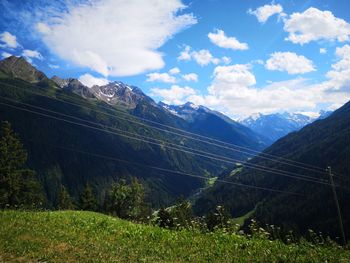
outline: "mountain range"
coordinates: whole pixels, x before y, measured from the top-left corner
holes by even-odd
[[[101,86],[86,87],[78,79],[62,79],[56,76],[50,79],[31,65],[23,58],[13,56],[0,61],[0,119],[10,121],[29,152],[29,164],[37,173],[44,185],[49,201],[54,205],[57,200],[57,188],[59,184],[64,184],[75,198],[87,182],[91,184],[101,200],[111,184],[120,178],[138,177],[145,184],[149,200],[154,207],[170,204],[180,195],[187,196],[206,183],[205,180],[193,177],[179,176],[175,171],[182,171],[191,174],[203,175],[209,178],[232,166],[232,162],[223,161],[218,158],[213,159],[213,154],[229,157],[238,161],[247,159],[246,153],[221,148],[217,143],[206,143],[217,140],[260,151],[270,143],[267,139],[223,115],[209,110],[193,109],[192,118],[185,118],[177,115],[162,105],[156,103],[138,88],[119,82],[114,82]],[[154,166],[174,171],[170,172],[149,168]],[[196,137],[193,133],[198,134],[203,137]]]
[[[336,212],[331,189],[325,169],[329,165],[336,173],[335,182],[344,221],[345,229],[350,229],[349,183],[350,143],[350,102],[332,113],[325,112],[316,120],[300,114],[285,114],[259,115],[237,122],[219,112],[191,103],[176,106],[154,101],[138,88],[121,82],[114,82],[101,86],[86,87],[77,79],[63,79],[55,76],[50,79],[22,58],[12,56],[0,62],[0,120],[9,120],[29,153],[29,166],[34,169],[44,186],[50,204],[55,207],[58,186],[64,184],[75,199],[88,182],[102,201],[112,183],[121,178],[138,177],[144,185],[149,201],[154,208],[171,204],[181,195],[188,197],[195,193],[194,210],[199,215],[213,211],[217,205],[224,205],[233,217],[255,218],[261,224],[274,225],[304,233],[310,228],[334,236],[338,236]],[[213,184],[208,184],[211,178],[222,179]]]
[[[343,106],[324,119],[319,119],[295,132],[293,132],[282,138],[243,165],[227,171],[221,174],[220,178],[235,184],[246,184],[252,187],[239,187],[232,184],[218,182],[214,186],[203,191],[195,205],[196,214],[204,214],[213,209],[218,205],[224,205],[234,217],[246,217],[248,222],[252,217],[264,225],[272,225],[281,227],[287,231],[292,229],[297,233],[306,233],[310,229],[333,237],[340,236],[336,206],[333,197],[331,183],[326,169],[329,165],[335,173],[334,178],[345,229],[349,237],[350,233],[350,165],[350,101]]]
[[[265,114],[258,113],[250,116],[247,118],[239,120],[238,122],[244,125],[252,130],[257,133],[267,138],[273,142],[283,137],[291,132],[297,131],[306,125],[311,123],[316,120],[326,118],[333,112],[329,111],[323,111],[322,109],[317,117],[312,117],[299,113],[291,113],[285,112],[283,113]]]

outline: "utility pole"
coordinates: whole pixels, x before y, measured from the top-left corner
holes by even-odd
[[[344,229],[341,214],[340,208],[339,204],[335,187],[333,177],[333,176],[330,165],[329,167],[328,165],[327,169],[329,176],[330,181],[332,188],[334,199],[336,205],[338,217],[339,228],[340,228],[343,244],[343,245],[347,245],[346,244],[345,234]]]

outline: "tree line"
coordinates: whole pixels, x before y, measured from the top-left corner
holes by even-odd
[[[103,202],[100,204],[95,196],[97,196],[90,184],[86,183],[85,187],[81,192],[78,200],[73,199],[70,195],[66,187],[61,183],[58,187],[58,196],[57,201],[53,208],[60,210],[71,210],[75,209],[91,211],[97,211],[109,214],[124,219],[140,222],[145,222],[152,223],[165,228],[171,229],[188,228],[205,228],[209,230],[213,230],[218,227],[227,227],[230,220],[229,213],[222,207],[218,207],[204,218],[195,217],[193,212],[191,203],[181,197],[175,205],[169,208],[162,208],[152,213],[152,209],[146,200],[145,191],[144,187],[136,177],[132,177],[130,180],[122,179],[111,185],[110,189],[106,194]],[[0,139],[0,209],[37,209],[46,208],[47,203],[44,188],[37,177],[36,172],[28,168],[27,164],[28,154],[20,140],[19,136],[14,132],[9,122],[5,121],[1,122]]]

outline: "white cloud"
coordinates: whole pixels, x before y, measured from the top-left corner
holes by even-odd
[[[48,64],[48,66],[52,69],[56,69],[60,68],[59,65],[52,64]]]
[[[187,81],[191,81],[198,82],[198,75],[194,73],[188,73],[190,74],[186,74],[182,75],[182,78]]]
[[[43,34],[49,34],[51,33],[51,29],[50,28],[47,24],[40,22],[35,25],[36,30]]]
[[[30,62],[32,58],[36,58],[37,59],[42,60],[44,59],[40,52],[39,52],[35,50],[30,50],[26,49],[24,50],[23,50],[22,54],[25,58],[26,57]]]
[[[327,49],[325,48],[320,48],[319,50],[320,54],[326,54],[327,53]]]
[[[222,30],[216,30],[216,32],[214,33],[209,33],[208,36],[211,42],[218,46],[222,48],[237,50],[247,50],[248,48],[248,44],[239,42],[235,37],[228,37],[226,36],[224,31]]]
[[[85,74],[79,77],[79,81],[84,85],[90,88],[91,87],[95,85],[101,86],[106,85],[109,83],[108,79],[104,78],[99,78],[95,77],[90,74]]]
[[[221,61],[225,64],[230,64],[231,62],[231,58],[227,57],[228,56],[223,56],[221,59]]]
[[[210,63],[217,64],[221,61],[217,58],[213,57],[209,50],[201,49],[203,50],[198,51],[194,51],[191,53],[193,58],[200,66],[204,66],[210,64]]]
[[[196,23],[195,17],[191,14],[177,13],[187,7],[179,0],[170,0],[166,1],[156,0],[145,1],[133,0],[128,1],[118,0],[101,0],[99,1],[89,1],[85,4],[80,4],[68,6],[67,12],[59,12],[51,19],[44,20],[36,25],[37,30],[42,34],[43,40],[51,50],[62,58],[77,65],[87,67],[103,75],[124,76],[136,75],[146,71],[159,69],[164,66],[163,55],[158,50],[167,40],[180,31]]]
[[[2,51],[1,56],[4,60],[4,58],[7,58],[13,55],[7,52],[3,52]]]
[[[305,44],[311,42],[309,41],[326,40],[338,41],[341,42],[348,41],[350,36],[350,24],[344,20],[336,17],[329,11],[322,11],[316,8],[311,7],[302,13],[294,13],[285,21],[284,30],[290,34],[286,39],[296,44]]]
[[[175,67],[169,70],[169,74],[174,75],[179,74],[180,73],[180,69],[177,67]]]
[[[186,61],[190,61],[192,57],[190,52],[191,48],[190,46],[185,46],[185,49],[184,47],[183,51],[180,52],[180,54],[177,59],[181,61],[181,60]]]
[[[177,59],[180,61],[182,60],[185,61],[189,61],[193,60],[198,64],[201,66],[205,66],[211,64],[211,63],[215,65],[216,65],[222,62],[223,63],[227,64],[231,60],[227,57],[223,57],[222,59],[214,57],[209,50],[205,49],[204,49],[197,51],[192,51],[191,47],[189,46],[185,46],[185,47],[180,53]]]
[[[310,72],[315,70],[314,66],[312,61],[301,55],[298,55],[292,52],[276,52],[271,54],[269,59],[266,62],[265,67],[270,70],[286,71],[289,74],[301,74]]]
[[[214,70],[214,82],[221,82],[230,83],[232,87],[251,86],[255,84],[256,82],[255,76],[252,74],[248,65],[240,64],[234,64],[236,65],[224,66],[217,66]]]
[[[255,10],[249,9],[248,12],[250,14],[256,16],[258,20],[260,23],[264,23],[272,16],[276,14],[279,14],[280,17],[283,17],[287,15],[284,12],[283,14],[283,9],[281,5],[279,4],[272,4],[268,5],[268,4],[258,8]]]
[[[148,76],[147,77],[146,81],[149,82],[153,82],[155,81],[167,83],[174,83],[176,82],[176,78],[174,76],[170,75],[167,73],[150,73],[146,75]]]
[[[194,89],[178,90],[176,88],[166,89],[158,89],[152,94],[159,96],[172,103],[180,104],[189,101],[199,105],[204,105],[227,114],[232,117],[241,116],[246,116],[256,112],[269,113],[279,111],[294,111],[302,109],[311,109],[315,107],[319,98],[318,87],[311,87],[305,79],[299,78],[286,81],[272,83],[264,87],[259,88],[255,87],[256,81],[255,77],[248,65],[237,64],[228,66],[217,66],[214,70],[212,83],[208,88],[207,95],[198,94]]]
[[[222,61],[220,59],[213,56],[209,50],[205,49],[204,49],[197,51],[191,51],[191,47],[187,46],[185,46],[185,48],[180,53],[177,59],[181,61],[181,60],[186,61],[194,60],[195,62],[201,66],[205,66],[211,63],[215,65],[220,63],[221,62],[227,63],[225,62],[227,62],[229,58],[225,57],[224,56]]]
[[[349,45],[345,45],[342,47],[337,47],[335,53],[339,60],[334,64],[332,66],[332,70],[328,71],[326,75],[329,80],[328,81],[324,83],[325,87],[326,90],[331,91],[336,91],[338,92],[345,91],[350,93],[350,47]]]
[[[0,42],[4,43],[2,44],[0,44],[0,47],[7,48],[9,48],[14,49],[20,46],[15,35],[13,35],[10,33],[6,31],[0,34]]]
[[[217,67],[214,71],[214,79],[211,85],[208,89],[208,95],[204,97],[206,103],[211,106],[232,116],[247,115],[257,112],[268,113],[278,111],[294,110],[302,108],[311,108],[316,106],[315,99],[316,94],[313,90],[304,88],[308,85],[306,80],[301,78],[285,81],[273,83],[264,87],[260,88],[255,87],[256,80],[248,65],[237,65]]]
[[[186,98],[187,98],[192,95],[196,95],[196,91],[188,86],[182,87],[175,85],[174,85],[170,87],[172,88],[167,89],[163,88],[163,89],[159,88],[155,88],[151,89],[151,95],[154,96],[161,97],[163,102],[167,104],[182,104],[186,102]]]
[[[199,105],[203,105],[222,112],[234,118],[239,117],[247,116],[257,112],[266,113],[264,114],[283,111],[294,112],[318,112],[318,104],[329,104],[328,109],[334,109],[340,106],[349,100],[350,96],[350,57],[350,46],[346,45],[337,49],[336,53],[340,60],[334,64],[326,81],[314,84],[311,84],[309,80],[304,78],[298,78],[277,82],[272,82],[266,86],[256,87],[256,80],[250,66],[239,64],[227,66],[217,66],[214,70],[212,83],[207,89],[207,94],[201,94],[190,88],[185,89],[174,85],[171,89],[156,89],[152,95],[156,95],[171,103],[179,104],[189,101]]]

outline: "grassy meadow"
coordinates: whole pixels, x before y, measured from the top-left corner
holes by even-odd
[[[94,212],[72,211],[40,212],[4,211],[0,213],[0,262],[316,262],[350,262],[350,251],[331,243],[323,244],[314,244],[304,241],[294,244],[285,244],[277,240],[272,241],[260,236],[248,237],[237,234],[230,234],[222,232],[204,233],[186,230],[174,231],[152,226],[137,224]]]

